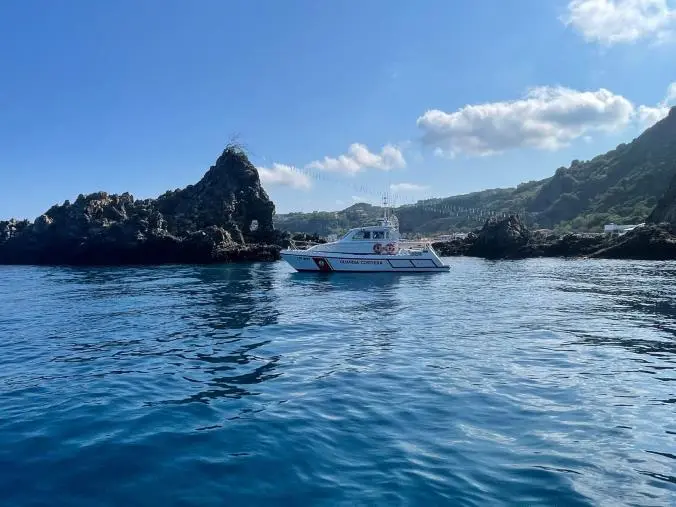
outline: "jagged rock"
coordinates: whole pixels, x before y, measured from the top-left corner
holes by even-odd
[[[236,236],[241,235],[241,240],[256,240],[265,237],[273,232],[272,218],[274,211],[274,206],[261,186],[257,170],[242,152],[237,150],[225,150],[214,165],[197,184],[189,186],[182,190],[168,192],[158,198],[156,204],[159,211],[167,217],[169,232],[186,231],[191,232],[212,225],[237,225],[231,232]],[[256,231],[251,231],[251,224],[255,219],[258,224]]]
[[[602,234],[566,234],[561,236],[554,234],[544,234],[531,232],[515,215],[502,220],[490,219],[477,234],[470,234],[466,238],[432,244],[436,251],[443,256],[467,255],[492,259],[513,259],[535,257],[577,257],[652,260],[663,260],[676,259],[676,226],[667,224],[653,225],[639,227],[621,236],[610,236]]]
[[[469,255],[471,248],[478,236],[474,233],[469,233],[463,238],[455,238],[449,241],[435,242],[431,245],[440,256],[460,256]]]
[[[136,200],[129,192],[118,195],[99,192],[88,195],[80,194],[75,201],[53,206],[33,223],[13,221],[0,222],[0,263],[35,264],[77,264],[200,263],[245,260],[273,260],[279,258],[280,245],[286,238],[272,227],[274,205],[261,186],[257,170],[240,149],[228,147],[198,183],[181,190],[170,191],[155,199]],[[253,231],[251,225],[255,220],[257,227]]]
[[[18,234],[20,234],[24,229],[30,225],[30,222],[26,220],[20,221],[14,220],[16,219],[12,219],[8,221],[0,221],[0,246],[5,242],[9,240]]]
[[[639,227],[619,237],[608,246],[592,254],[591,257],[599,258],[653,260],[671,260],[676,259],[676,230],[670,224],[661,224]]]
[[[470,255],[494,259],[501,258],[516,258],[526,256],[525,248],[528,243],[531,236],[531,232],[516,215],[512,215],[507,218],[500,220],[494,217],[487,220],[483,227],[479,232],[469,248],[468,254]]]
[[[584,234],[568,233],[561,236],[553,234],[544,236],[533,235],[528,246],[528,257],[575,257],[586,256],[608,246],[610,239],[608,236],[597,234]]]

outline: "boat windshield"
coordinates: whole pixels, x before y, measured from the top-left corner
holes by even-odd
[[[347,232],[342,238],[342,240],[381,240],[388,239],[393,237],[392,233],[389,229],[371,230],[358,230],[356,231],[352,230]]]

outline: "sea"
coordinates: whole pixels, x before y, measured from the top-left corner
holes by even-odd
[[[448,274],[296,274],[286,263],[108,268],[26,267],[0,266],[0,504],[4,506],[231,506],[280,505],[487,506],[536,505],[571,506],[676,505],[676,263],[540,259],[508,262],[452,257]]]

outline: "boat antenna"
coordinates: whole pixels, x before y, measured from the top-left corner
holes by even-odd
[[[382,200],[384,213],[384,219],[386,223],[389,219],[388,212],[389,211],[388,206],[388,198],[386,193],[385,193]]]

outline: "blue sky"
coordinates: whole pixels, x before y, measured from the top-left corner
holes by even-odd
[[[131,192],[137,197],[149,197],[197,181],[234,135],[246,146],[280,212],[343,208],[359,198],[372,199],[394,184],[400,202],[515,184],[549,175],[573,159],[587,159],[632,138],[663,115],[676,98],[676,43],[676,2],[669,0],[518,0],[476,0],[471,2],[382,0],[329,2],[290,0],[225,1],[121,0],[114,2],[26,0],[0,3],[0,219],[37,216],[51,205],[92,191]]]

